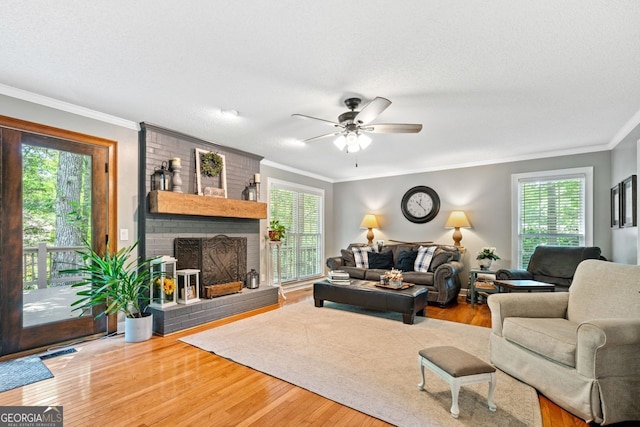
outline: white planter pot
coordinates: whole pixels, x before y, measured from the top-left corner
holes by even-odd
[[[145,341],[151,338],[153,331],[153,313],[143,313],[144,317],[138,318],[125,318],[125,342],[138,342]]]
[[[485,258],[483,259],[477,260],[478,262],[479,267],[483,270],[489,270],[491,266],[493,260],[489,258]]]

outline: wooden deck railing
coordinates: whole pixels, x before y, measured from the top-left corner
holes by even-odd
[[[24,248],[23,253],[23,289],[42,289],[51,286],[59,286],[69,284],[81,280],[82,276],[61,275],[60,271],[66,269],[75,268],[83,262],[81,255],[76,252],[82,249],[82,246],[64,247],[48,247],[46,243],[39,243],[37,247]]]

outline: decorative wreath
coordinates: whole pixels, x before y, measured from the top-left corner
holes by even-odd
[[[214,177],[220,174],[223,168],[223,160],[221,156],[213,152],[209,152],[205,154],[200,154],[201,166],[201,175],[209,177]]]

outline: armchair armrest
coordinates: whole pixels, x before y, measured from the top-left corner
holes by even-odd
[[[637,361],[638,353],[640,353],[640,319],[596,319],[580,323],[577,332],[576,367],[579,374],[589,378],[601,378],[615,376],[623,376],[640,377],[640,365]]]
[[[526,270],[508,269],[501,269],[496,272],[496,279],[501,280],[533,280],[533,274]]]
[[[569,293],[511,293],[493,294],[488,297],[488,304],[491,311],[492,331],[495,335],[502,336],[502,327],[504,319],[508,317],[554,318],[566,318],[567,309],[569,297]]]
[[[337,257],[333,257],[327,258],[326,262],[327,268],[328,266],[330,270],[336,270],[340,269],[340,267],[344,266],[344,259],[340,256],[335,256]]]
[[[434,281],[433,285],[436,289],[438,294],[437,302],[442,305],[446,304],[451,301],[456,299],[460,291],[461,285],[458,275],[463,270],[464,266],[460,261],[451,261],[450,262],[442,264],[435,269],[434,274]]]

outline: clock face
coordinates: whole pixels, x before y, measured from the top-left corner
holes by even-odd
[[[424,223],[432,220],[438,214],[440,206],[440,201],[436,192],[429,187],[423,186],[417,186],[407,191],[404,196],[401,203],[401,209],[404,216],[410,221],[417,223]]]

